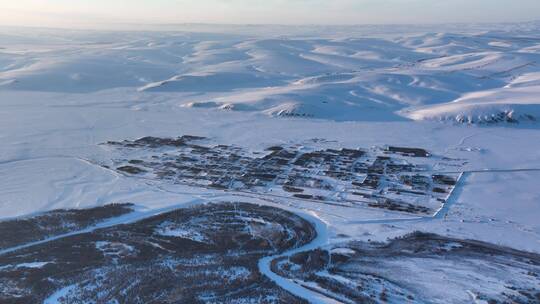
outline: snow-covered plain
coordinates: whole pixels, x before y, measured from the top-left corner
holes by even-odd
[[[444,211],[433,217],[419,217],[371,208],[350,209],[295,200],[242,198],[253,202],[269,204],[315,216],[326,226],[328,245],[353,240],[382,240],[418,230],[461,238],[475,239],[540,253],[540,65],[540,23],[483,26],[411,27],[303,28],[287,31],[280,27],[222,28],[192,27],[190,31],[111,32],[0,28],[0,219],[12,218],[59,208],[81,208],[117,202],[130,202],[153,209],[193,202],[195,197],[208,201],[240,198],[219,191],[158,183],[154,181],[129,177],[103,167],[115,156],[114,151],[101,143],[149,136],[176,137],[186,134],[204,136],[216,141],[259,151],[276,144],[358,148],[393,145],[425,148],[433,154],[460,160],[461,165],[454,173],[465,172]]]

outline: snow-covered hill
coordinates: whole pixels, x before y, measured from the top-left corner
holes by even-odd
[[[293,32],[286,36],[274,33],[228,34],[173,32],[118,33],[72,32],[65,33],[41,31],[33,33],[4,30],[0,55],[0,90],[64,92],[83,93],[126,87],[138,92],[141,97],[166,93],[174,97],[180,106],[232,111],[255,112],[276,117],[304,117],[351,121],[391,121],[409,119],[452,119],[466,122],[528,120],[528,116],[537,116],[534,98],[521,98],[534,90],[520,87],[534,85],[523,80],[538,74],[540,55],[540,36],[530,30],[532,23],[520,30],[517,26],[497,27],[490,31],[473,26],[466,31],[446,32],[432,33],[411,33],[410,28],[396,28],[394,33],[388,34],[382,28],[373,28],[371,36],[367,29],[352,36],[344,36],[337,27],[334,36],[328,34],[315,38]],[[478,96],[497,95],[497,106],[478,106]]]
[[[515,124],[520,123],[534,123],[540,119],[540,73],[529,73],[519,77],[503,88],[476,92],[467,94],[460,98],[448,103],[439,104],[417,108],[412,110],[406,110],[401,113],[415,120],[429,120],[452,121],[459,123],[476,124],[511,123]]]
[[[539,296],[540,234],[539,220],[540,136],[540,23],[490,25],[319,27],[245,26],[185,26],[183,32],[171,27],[166,31],[114,32],[0,28],[0,237],[5,244],[0,250],[0,301],[43,301],[62,304],[87,298],[122,303],[146,294],[148,301],[182,300],[187,302],[292,303],[308,300],[315,303],[400,302],[430,303],[511,302],[524,303]],[[126,214],[111,218],[108,208],[126,208]],[[125,276],[141,278],[136,285],[126,283]],[[119,297],[119,286],[128,290]]]

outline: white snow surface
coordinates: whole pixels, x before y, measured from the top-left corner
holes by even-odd
[[[251,34],[239,30],[235,33],[181,32],[115,32],[34,30],[10,28],[0,28],[1,47],[0,52],[0,90],[85,93],[121,88],[130,88],[142,98],[167,95],[181,106],[211,108],[217,110],[257,112],[272,116],[300,116],[346,121],[387,121],[457,117],[488,117],[500,110],[538,117],[538,68],[540,37],[528,23],[521,31],[515,25],[488,27],[472,26],[465,32],[451,26],[434,28],[442,32],[418,32],[422,27],[394,27],[392,33],[385,27],[352,27],[347,37],[343,28],[327,28],[323,36],[312,36],[313,29],[280,30],[270,27]],[[487,95],[497,95],[495,102]]]
[[[540,23],[510,25],[430,28],[422,27],[304,28],[287,31],[283,27],[227,28],[219,33],[195,26],[193,31],[112,32],[39,30],[0,28],[0,209],[0,219],[7,219],[60,208],[82,208],[117,202],[131,202],[148,210],[160,210],[208,201],[239,200],[273,205],[293,211],[312,219],[323,234],[304,249],[352,240],[384,240],[416,230],[429,231],[456,237],[477,239],[540,253],[540,229],[537,218],[540,213],[540,98]],[[204,136],[215,142],[240,146],[256,152],[276,144],[320,145],[319,139],[326,139],[328,147],[369,148],[375,146],[395,145],[426,148],[433,154],[459,159],[463,165],[453,173],[466,172],[444,210],[433,217],[419,217],[368,208],[343,208],[304,201],[240,197],[218,191],[178,185],[165,185],[149,180],[131,178],[103,168],[118,154],[100,143],[151,136],[176,137],[186,134]],[[266,273],[277,283],[304,297],[314,297],[288,280]],[[518,121],[475,125],[468,124],[489,121],[500,113]],[[54,294],[46,303],[53,303],[73,286]],[[182,235],[181,230],[170,230],[172,234],[182,237],[198,237]],[[263,260],[260,267],[268,271],[268,260]],[[327,302],[323,296],[312,301]],[[439,121],[466,122],[457,124]]]
[[[476,92],[467,94],[462,97],[451,102],[440,104],[427,106],[416,109],[404,110],[403,114],[415,120],[424,120],[428,119],[437,120],[452,120],[470,123],[481,122],[488,122],[494,118],[500,113],[505,113],[508,117],[520,122],[525,122],[534,123],[540,115],[540,73],[535,72],[522,75],[502,88]]]

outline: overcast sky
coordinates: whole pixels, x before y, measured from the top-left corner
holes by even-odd
[[[96,26],[115,23],[159,24],[164,23],[198,23],[267,24],[356,24],[423,23],[472,22],[506,22],[536,20],[540,20],[540,0],[0,0],[0,25],[46,26],[67,27]]]

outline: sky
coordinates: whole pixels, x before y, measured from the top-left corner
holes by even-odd
[[[373,24],[483,22],[506,22],[540,20],[540,0],[0,0],[0,25],[59,27],[100,27],[123,23],[142,24],[199,23],[236,24]]]

